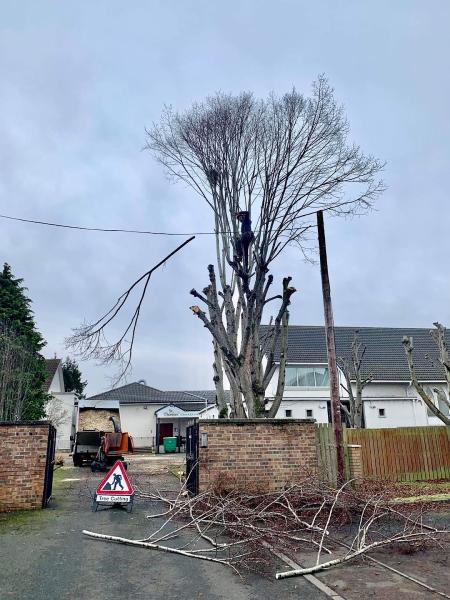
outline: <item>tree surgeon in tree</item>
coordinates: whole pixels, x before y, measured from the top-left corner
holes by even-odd
[[[314,214],[318,209],[339,215],[359,213],[369,208],[384,186],[376,177],[382,165],[372,157],[363,155],[359,147],[347,143],[348,125],[341,107],[334,101],[332,89],[321,76],[313,87],[312,97],[308,98],[294,90],[280,97],[273,95],[264,100],[257,100],[250,94],[231,95],[217,94],[181,113],[167,109],[160,123],[148,131],[148,145],[171,177],[187,183],[205,202],[212,212],[216,240],[216,265],[208,265],[209,284],[201,291],[192,288],[191,293],[201,304],[190,307],[212,336],[214,355],[214,380],[221,414],[228,413],[222,386],[226,376],[231,388],[231,415],[255,417],[263,413],[267,389],[275,371],[276,348],[281,347],[281,360],[274,401],[268,414],[275,417],[283,395],[288,336],[289,306],[296,289],[290,285],[291,277],[285,277],[280,293],[270,294],[274,279],[269,269],[289,245],[296,246],[308,257],[308,235],[314,224]],[[270,327],[262,333],[261,325],[264,316],[270,319]],[[269,309],[278,302],[271,319]]]
[[[211,212],[215,239],[216,264],[208,264],[208,285],[201,291],[192,288],[191,293],[201,303],[190,308],[211,334],[214,354],[214,379],[220,414],[254,418],[264,413],[266,391],[276,369],[276,350],[281,343],[281,359],[275,397],[268,415],[275,417],[283,396],[288,337],[289,306],[295,290],[289,276],[284,277],[278,293],[272,293],[274,278],[269,270],[289,246],[296,246],[304,257],[310,257],[308,236],[315,225],[315,211],[325,210],[334,215],[360,214],[368,209],[384,187],[378,177],[382,164],[371,156],[365,156],[359,147],[348,142],[349,129],[342,107],[334,100],[333,91],[323,76],[314,83],[311,98],[293,90],[279,97],[274,94],[260,101],[247,92],[237,95],[217,94],[181,113],[166,108],[160,123],[149,129],[147,146],[164,166],[169,176],[186,184],[201,197]],[[123,355],[119,350],[125,335],[132,331],[128,365],[145,288],[130,325],[117,344],[101,347],[104,326],[113,320],[141,278],[118,299],[118,303],[98,322],[77,331],[71,342],[89,357],[110,360]],[[224,385],[225,377],[231,388],[230,412],[225,400]],[[269,321],[269,328],[263,332],[261,327],[264,317]]]
[[[248,276],[249,262],[249,258],[251,245],[254,240],[254,234],[252,230],[250,215],[249,211],[239,211],[236,215],[241,224],[241,235],[235,239],[235,245],[236,253],[234,258],[236,263],[242,263],[243,274]]]

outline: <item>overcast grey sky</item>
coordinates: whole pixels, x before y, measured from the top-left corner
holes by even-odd
[[[188,231],[212,228],[211,217],[198,198],[182,186],[169,183],[150,153],[141,151],[145,138],[144,128],[157,120],[165,103],[181,109],[217,90],[232,92],[249,90],[260,96],[294,87],[307,93],[318,73],[326,73],[347,113],[355,142],[387,163],[384,177],[388,187],[373,214],[352,220],[336,219],[326,221],[335,323],[341,325],[430,326],[436,318],[450,326],[448,174],[450,170],[450,74],[450,4],[448,0],[290,1],[137,1],[2,1],[0,25],[0,213],[22,217],[92,226]],[[171,250],[179,239],[61,230],[0,220],[1,260],[9,262],[15,274],[24,278],[33,302],[37,323],[47,341],[46,356],[65,356],[63,341],[73,327],[100,315],[131,281]],[[212,387],[210,337],[189,311],[191,287],[202,288],[207,281],[205,266],[215,257],[212,239],[199,238],[155,275],[139,329],[131,380],[145,379],[149,385],[168,389]],[[291,249],[279,262],[275,275],[291,274],[298,291],[293,300],[291,324],[322,324],[323,318],[318,267],[302,263],[299,253]],[[106,388],[113,370],[82,362],[91,394]]]

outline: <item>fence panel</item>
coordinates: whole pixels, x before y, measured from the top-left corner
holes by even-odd
[[[345,434],[345,440],[347,444],[360,444],[362,448],[363,471],[365,476],[398,481],[411,481],[446,478],[450,478],[450,428],[441,426],[433,427],[417,427],[382,429],[346,429]]]

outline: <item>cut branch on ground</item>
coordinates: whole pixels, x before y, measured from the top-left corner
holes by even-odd
[[[232,567],[236,571],[270,569],[272,562],[265,549],[293,557],[301,562],[302,553],[310,557],[312,552],[316,553],[315,565],[276,573],[277,579],[308,574],[338,566],[382,547],[397,546],[402,544],[420,546],[440,543],[449,533],[423,524],[431,507],[424,502],[414,506],[399,504],[394,510],[389,504],[398,491],[394,486],[377,482],[360,482],[356,488],[349,481],[338,489],[311,477],[276,492],[260,493],[229,489],[206,490],[193,497],[187,494],[184,485],[176,492],[165,492],[151,488],[137,490],[140,496],[163,506],[147,517],[155,525],[154,530],[141,539],[131,539],[84,531],[86,535],[109,541],[134,545],[153,550],[176,553],[191,558],[216,562]],[[327,554],[326,560],[322,560],[323,553]]]

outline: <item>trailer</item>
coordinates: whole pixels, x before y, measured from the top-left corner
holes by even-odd
[[[86,431],[77,431],[73,451],[73,466],[82,467],[85,461],[90,462],[92,471],[105,471],[118,460],[123,461],[125,468],[127,467],[124,456],[135,451],[133,440],[131,436],[126,432],[106,432],[91,430]]]

